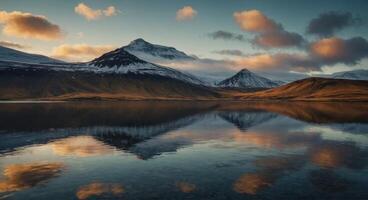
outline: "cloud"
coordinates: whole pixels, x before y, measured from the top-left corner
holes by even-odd
[[[306,53],[281,53],[267,54],[269,53],[251,55],[245,56],[239,59],[231,61],[236,68],[240,69],[244,67],[255,70],[268,70],[272,69],[285,70],[299,72],[304,72],[321,71],[321,67],[328,65],[332,65],[342,63],[349,65],[355,65],[364,58],[368,58],[368,41],[361,37],[355,37],[347,40],[335,37],[327,38],[311,43],[310,47],[306,49]]]
[[[278,30],[280,29],[280,25],[278,24],[274,21],[266,16],[261,12],[257,10],[247,10],[249,11],[236,12],[234,13],[234,17],[236,22],[240,27],[242,29],[246,31],[255,32],[268,32]]]
[[[118,11],[117,10],[114,6],[110,6],[108,7],[104,10],[103,11],[104,15],[110,17],[110,16],[114,16],[116,15]]]
[[[282,30],[278,31],[276,31],[263,33],[256,36],[252,41],[252,43],[265,48],[289,47],[296,46],[300,46],[303,44],[304,40],[302,36],[296,33],[289,32]]]
[[[42,40],[57,40],[62,38],[63,36],[62,32],[59,26],[48,21],[48,19],[44,16],[38,15],[34,15],[30,13],[25,13],[17,11],[9,12],[4,11],[0,11],[0,23],[4,25],[2,32],[6,35],[24,38],[32,38]]]
[[[303,72],[320,71],[321,64],[315,61],[307,54],[297,54],[279,53],[274,54],[259,54],[247,56],[237,60],[232,61],[234,65],[239,69],[246,68],[254,70],[259,70],[263,71],[272,69],[275,70],[286,70],[290,71]]]
[[[84,44],[76,44],[72,45],[68,44],[64,44],[54,48],[51,56],[60,59],[62,59],[74,61],[86,61],[91,60],[101,55],[114,49],[115,49],[115,47],[110,45],[105,45],[95,46]]]
[[[281,24],[277,23],[273,20],[269,18],[260,11],[256,10],[248,10],[250,11],[235,12],[234,15],[235,20],[242,30],[256,33],[255,37],[252,39],[252,43],[258,46],[265,48],[280,48],[296,46],[300,46],[303,44],[304,40],[300,34],[286,31]]]
[[[197,11],[195,10],[190,6],[184,6],[184,7],[178,10],[176,14],[176,20],[179,21],[184,21],[191,20],[197,15]]]
[[[245,39],[243,35],[229,32],[221,30],[217,31],[216,31],[208,34],[209,37],[213,39],[217,39],[230,40],[241,41],[245,41]]]
[[[223,50],[215,51],[213,53],[219,54],[222,55],[239,56],[245,56],[245,55],[242,51],[233,49],[227,49]]]
[[[0,46],[8,47],[9,48],[24,49],[29,48],[29,46],[16,43],[9,41],[0,41]]]
[[[331,11],[329,12],[322,13],[316,18],[312,19],[307,27],[307,33],[311,34],[315,34],[321,36],[330,36],[332,35],[336,32],[345,28],[355,25],[360,24],[361,20],[360,18],[354,18],[353,15],[349,12],[345,12]]]
[[[325,64],[331,64],[342,63],[350,65],[356,64],[358,62],[362,59],[368,57],[368,41],[361,37],[354,37],[350,39],[345,40],[337,37],[330,37],[332,38],[327,38],[314,42],[310,46],[310,52],[316,59]]]
[[[88,20],[95,20],[99,19],[104,16],[108,17],[116,15],[118,12],[118,11],[114,6],[110,6],[103,10],[99,9],[94,10],[94,9],[83,3],[79,3],[74,9],[75,12],[80,15],[84,17]]]

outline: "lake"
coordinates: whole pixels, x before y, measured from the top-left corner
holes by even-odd
[[[368,199],[368,107],[367,103],[267,102],[202,102],[148,101],[134,102],[122,102],[8,103],[0,103],[0,199],[48,200],[53,199],[194,199]]]

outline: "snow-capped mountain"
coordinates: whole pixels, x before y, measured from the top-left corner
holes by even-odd
[[[178,50],[173,47],[169,47],[160,45],[152,44],[140,38],[133,41],[128,45],[124,47],[123,48],[130,53],[142,59],[150,61],[156,59],[181,60],[186,59],[193,60],[194,58]]]
[[[0,47],[0,60],[3,61],[12,61],[19,62],[36,64],[39,63],[63,63],[62,61],[51,58],[50,58],[46,56],[35,54],[31,54],[1,46]]]
[[[109,73],[126,74],[130,73],[137,74],[157,75],[177,79],[186,82],[199,85],[204,85],[205,83],[194,76],[187,73],[181,72],[177,70],[167,67],[160,66],[149,62],[147,62],[130,53],[123,47],[107,53],[95,59],[88,63],[91,70],[102,73]]]
[[[279,86],[279,83],[258,75],[246,69],[243,69],[233,76],[218,83],[217,86],[227,88],[240,88],[244,89],[255,88],[271,88]]]
[[[334,73],[331,77],[334,78],[339,79],[343,79],[360,80],[368,80],[368,70],[364,70],[362,69],[360,70],[346,71]]]

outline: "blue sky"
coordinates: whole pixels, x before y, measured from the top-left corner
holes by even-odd
[[[358,17],[364,22],[368,20],[368,2],[363,0],[326,0],[322,1],[280,0],[170,0],[95,0],[76,1],[72,0],[67,1],[51,0],[2,0],[0,4],[1,10],[7,12],[18,11],[35,15],[43,15],[52,23],[58,25],[64,34],[63,38],[55,40],[42,40],[31,38],[24,38],[0,33],[0,40],[30,46],[25,51],[50,55],[54,48],[64,44],[73,45],[78,44],[97,45],[107,45],[118,47],[125,45],[137,38],[143,38],[150,42],[164,45],[173,46],[189,54],[194,54],[202,58],[221,59],[232,59],[227,55],[220,55],[212,52],[217,50],[232,49],[241,50],[246,56],[261,53],[296,52],[304,51],[296,47],[267,49],[255,47],[249,41],[254,37],[254,33],[242,30],[233,18],[233,13],[248,10],[258,10],[274,21],[281,24],[285,30],[302,35],[306,40],[311,41],[319,39],[315,36],[305,34],[308,23],[322,13],[330,11],[338,11],[349,12]],[[113,6],[119,11],[113,16],[106,16],[96,20],[88,20],[75,12],[74,8],[82,2],[93,9],[104,9],[109,6]],[[345,39],[359,36],[367,39],[368,33],[368,26],[365,25],[350,27],[337,32],[333,35]],[[220,30],[242,35],[247,40],[243,41],[214,40],[207,34]],[[198,13],[191,20],[181,21],[176,20],[176,12],[185,6],[190,6]],[[351,67],[345,67],[345,63],[334,63],[335,71]],[[358,65],[366,64],[365,57],[359,61]]]

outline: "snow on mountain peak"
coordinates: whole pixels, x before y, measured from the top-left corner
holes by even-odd
[[[21,62],[24,63],[40,64],[51,63],[63,63],[65,62],[56,59],[50,58],[46,56],[35,54],[26,53],[24,52],[9,48],[8,47],[0,46],[0,60],[3,61]]]
[[[279,84],[271,80],[264,77],[258,75],[252,72],[245,68],[236,73],[234,76],[224,80],[217,84],[220,87],[241,88],[270,88],[279,86]]]
[[[119,67],[121,66],[125,66],[131,64],[143,63],[147,63],[147,62],[142,60],[135,56],[131,54],[122,48],[118,48],[118,49],[112,51],[104,54],[101,56],[91,61],[90,64],[99,67],[108,67],[110,68],[115,66]]]
[[[139,39],[134,40],[128,45],[122,48],[126,49],[125,50],[138,57],[145,60],[151,60],[150,57],[167,59],[171,60],[176,59],[194,59],[194,58],[187,55],[183,52],[179,51],[173,47],[169,47],[160,45],[152,44],[148,42],[141,38],[137,38]]]
[[[143,60],[130,53],[123,48],[118,48],[99,57],[87,63],[91,70],[101,73],[103,73],[130,74],[128,73],[137,74],[154,75],[166,77],[180,80],[186,82],[199,85],[204,85],[204,83],[193,75],[181,72],[177,70],[167,67],[160,66]]]
[[[359,70],[347,71],[339,72],[332,74],[332,76],[333,78],[342,79],[361,80],[368,80],[368,70],[361,69]]]
[[[244,68],[237,73],[252,73],[246,68]]]

